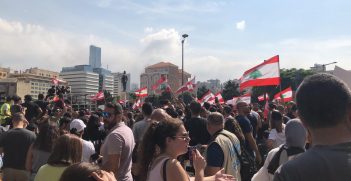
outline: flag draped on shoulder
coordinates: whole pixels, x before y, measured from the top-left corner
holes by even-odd
[[[293,100],[293,97],[292,88],[290,87],[278,93],[274,96],[274,100],[282,100],[284,102],[288,102]]]
[[[193,91],[196,85],[195,82],[195,77],[180,87],[176,92],[176,94],[178,94],[185,91],[189,91],[189,92]]]
[[[148,96],[147,87],[143,87],[143,88],[136,90],[135,93],[137,97],[144,97]]]
[[[244,72],[243,76],[240,79],[240,90],[242,90],[249,87],[258,86],[279,85],[280,83],[279,62],[279,55],[277,55],[250,69]]]

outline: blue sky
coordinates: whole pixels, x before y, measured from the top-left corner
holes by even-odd
[[[181,67],[181,34],[189,34],[185,46],[185,70],[196,76],[198,80],[202,81],[213,78],[217,78],[223,81],[240,77],[244,71],[275,55],[280,55],[280,62],[281,68],[308,68],[317,63],[327,63],[337,61],[337,65],[350,70],[351,46],[350,0],[311,0],[307,1],[297,0],[255,0],[249,1],[227,0],[157,0],[151,1],[129,0],[3,0],[0,3],[0,66],[21,69],[38,66],[37,67],[60,71],[62,66],[72,66],[78,64],[87,64],[89,45],[93,44],[102,48],[102,64],[114,72],[125,70],[132,73],[132,82],[138,83],[140,74],[146,66],[161,61],[169,61]],[[327,68],[333,69],[334,65]]]

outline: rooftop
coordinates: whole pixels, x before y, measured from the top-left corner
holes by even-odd
[[[178,67],[178,66],[173,64],[169,62],[160,62],[153,65],[151,65],[145,68],[148,68],[146,69],[151,68],[157,68],[170,67],[170,66],[174,67]]]

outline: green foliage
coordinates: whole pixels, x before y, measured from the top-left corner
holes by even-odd
[[[185,91],[187,92],[185,92],[182,94],[178,95],[178,99],[179,97],[181,99],[183,96],[183,102],[187,105],[191,103],[194,99],[195,96],[191,94],[192,93]]]
[[[310,75],[314,74],[311,70],[299,69],[291,68],[293,69],[282,69],[280,70],[281,84],[281,90],[283,90],[291,86],[293,91],[297,91],[296,90],[303,80],[306,77]],[[261,87],[254,87],[252,91],[252,102],[258,102],[257,97],[264,94],[266,92],[267,92],[271,101],[274,97],[274,95],[281,91],[279,86],[263,86]]]
[[[200,86],[202,87],[198,88],[197,93],[197,98],[200,99],[202,98],[204,94],[208,92],[208,90],[210,89],[206,88],[206,86]]]
[[[240,95],[239,88],[239,82],[235,80],[229,80],[226,82],[224,82],[224,88],[222,92],[223,99],[225,100],[229,100]]]

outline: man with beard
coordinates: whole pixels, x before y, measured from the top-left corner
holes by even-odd
[[[102,156],[102,169],[108,171],[112,171],[118,181],[132,181],[133,179],[131,174],[132,158],[132,152],[135,145],[134,137],[132,131],[122,120],[122,106],[117,103],[108,103],[105,105],[105,109],[103,113],[104,121],[104,125],[107,131],[108,129],[108,134],[105,139],[100,152]]]

